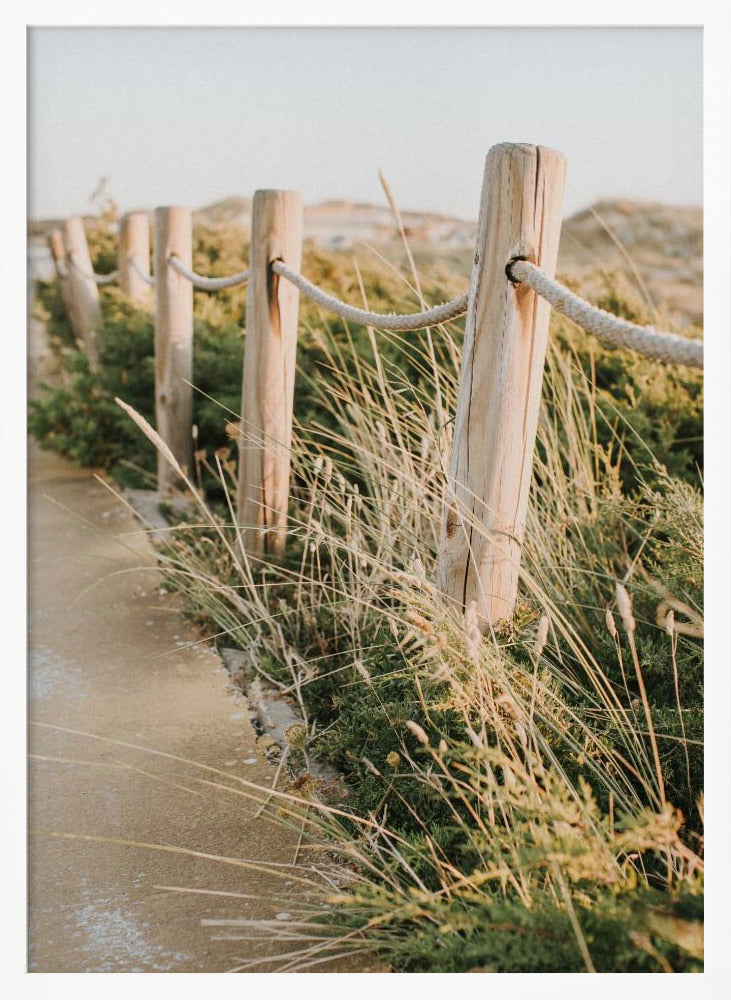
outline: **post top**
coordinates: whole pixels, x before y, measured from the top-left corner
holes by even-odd
[[[155,208],[155,212],[190,212],[191,210],[188,206],[174,205],[169,205],[165,206],[158,206]]]
[[[273,198],[280,197],[295,198],[301,200],[302,196],[300,192],[292,189],[257,189],[254,193],[254,198]]]
[[[525,156],[530,156],[535,155],[546,156],[564,161],[566,158],[564,153],[547,146],[533,143],[523,142],[503,142],[491,146],[487,155],[492,156],[521,154]]]

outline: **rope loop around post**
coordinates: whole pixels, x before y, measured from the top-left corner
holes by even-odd
[[[512,257],[506,265],[506,275],[513,284],[525,283],[549,303],[556,310],[609,345],[627,349],[664,363],[699,368],[703,367],[703,342],[690,340],[679,335],[632,323],[591,304],[572,292],[558,281],[550,278],[536,265],[522,258]]]

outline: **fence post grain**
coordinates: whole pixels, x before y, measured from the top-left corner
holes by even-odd
[[[155,409],[157,430],[184,471],[190,472],[192,455],[192,380],[193,320],[193,288],[189,281],[179,275],[168,263],[172,255],[176,255],[187,268],[192,266],[192,234],[190,209],[182,207],[160,207],[155,209],[154,224],[154,263],[156,298],[154,347],[155,357]],[[157,468],[158,493],[162,496],[173,492],[182,486],[174,470],[158,451]]]
[[[280,279],[271,269],[272,262],[279,261],[298,271],[301,265],[303,210],[301,194],[292,191],[258,190],[253,198],[247,308],[247,328],[242,389],[242,424],[239,439],[239,469],[237,512],[246,551],[253,556],[280,555],[284,551],[289,490],[294,384],[296,358],[299,292],[290,282]]]
[[[68,273],[68,284],[73,305],[72,313],[75,317],[77,326],[77,334],[83,345],[91,366],[96,366],[98,359],[98,333],[101,326],[101,312],[98,289],[93,278],[93,269],[82,218],[72,217],[64,222],[63,230],[65,247],[69,262]]]
[[[150,226],[148,214],[144,212],[132,212],[124,215],[121,221],[118,261],[119,283],[121,289],[132,301],[143,302],[149,299],[149,287],[142,276],[131,265],[130,261],[134,259],[141,272],[149,278],[150,272]]]
[[[515,606],[551,307],[524,284],[512,284],[505,271],[510,258],[522,257],[537,264],[549,275],[554,275],[560,234],[566,161],[561,153],[537,145],[504,143],[491,148],[486,159],[466,325],[445,514],[438,559],[437,585],[456,608],[465,609],[474,601],[481,627],[510,617]]]
[[[75,314],[73,297],[70,285],[69,264],[64,244],[61,230],[55,229],[49,234],[48,241],[49,247],[54,264],[55,272],[64,306],[75,337],[80,341],[82,340],[82,331]]]

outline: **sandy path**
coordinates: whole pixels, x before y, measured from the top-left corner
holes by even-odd
[[[267,785],[275,772],[257,747],[244,702],[229,689],[217,656],[208,647],[183,647],[191,637],[169,597],[159,595],[157,573],[139,568],[152,565],[152,552],[134,519],[90,475],[55,456],[32,449],[30,459],[30,719],[36,722],[95,734],[176,754]],[[225,971],[241,953],[242,943],[211,942],[212,929],[199,926],[202,916],[274,916],[293,909],[270,898],[288,891],[287,879],[188,857],[113,844],[57,839],[42,834],[31,836],[29,866],[30,968],[39,971]],[[297,836],[253,815],[247,800],[211,790],[191,779],[212,777],[194,767],[94,739],[30,725],[29,827],[33,831],[85,834],[180,846],[208,853],[286,864],[292,863]],[[259,897],[260,901],[174,894],[157,889],[162,884],[242,892]]]
[[[201,927],[201,918],[257,917],[295,919],[298,907],[287,897],[298,834],[253,816],[254,807],[242,798],[206,787],[193,779],[213,777],[195,767],[49,726],[93,734],[174,754],[267,785],[275,770],[260,750],[242,698],[230,689],[218,658],[209,646],[184,647],[193,636],[176,611],[174,598],[160,594],[153,553],[137,522],[89,472],[31,445],[29,456],[29,718],[29,745],[29,970],[39,972],[228,971],[240,956],[271,955],[261,943],[210,939],[215,934],[242,932]],[[57,838],[54,833],[116,838],[173,846],[281,866],[282,876],[193,857],[106,842]],[[172,893],[158,886],[175,886],[241,893],[252,899]],[[31,334],[31,365],[36,373],[43,359],[43,343],[37,327]],[[346,966],[324,965],[322,971],[346,971]],[[253,971],[274,971],[270,963]]]

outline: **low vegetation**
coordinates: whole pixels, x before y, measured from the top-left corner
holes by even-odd
[[[473,607],[464,614],[446,606],[431,584],[443,512],[461,342],[459,323],[406,337],[344,326],[303,303],[296,402],[290,544],[284,560],[258,567],[247,560],[228,510],[237,459],[225,426],[238,414],[246,294],[237,289],[214,296],[196,293],[196,466],[189,485],[200,501],[194,524],[182,520],[159,555],[167,583],[184,595],[187,611],[207,632],[244,651],[249,669],[297,701],[307,726],[292,736],[291,753],[328,759],[344,777],[341,789],[328,788],[306,774],[273,798],[268,811],[281,821],[303,824],[303,850],[326,850],[329,879],[289,941],[292,970],[365,950],[398,971],[702,971],[703,950],[702,382],[699,375],[608,350],[555,316],[546,369],[518,606],[513,618],[482,636]],[[31,429],[41,443],[138,485],[149,481],[156,457],[152,417],[152,317],[112,291],[102,293],[105,321],[100,372],[92,374],[71,339],[53,283],[40,286],[38,299],[65,377],[31,406]],[[321,285],[353,302],[364,292],[372,308],[414,308],[408,281],[384,263],[309,250],[303,269]],[[194,266],[209,273],[229,273],[243,266],[234,233],[198,231]],[[427,270],[421,277],[427,299],[439,301],[464,288],[464,278]],[[642,307],[607,277],[604,307],[644,322]],[[116,395],[138,411],[137,425],[113,402]],[[100,271],[105,242],[93,240]]]

